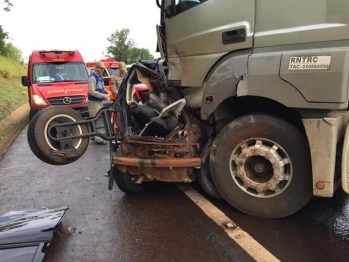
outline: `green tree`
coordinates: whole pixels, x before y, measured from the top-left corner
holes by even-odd
[[[22,51],[14,46],[12,43],[7,43],[5,47],[6,49],[6,56],[11,59],[18,62],[23,64],[24,62],[22,56]]]
[[[6,45],[5,40],[7,39],[8,35],[8,33],[4,32],[2,27],[0,24],[0,55],[5,56],[6,54]]]
[[[144,48],[139,48],[133,47],[129,49],[128,54],[127,60],[131,62],[128,63],[133,63],[141,60],[145,60],[154,59],[154,57],[150,54],[149,50]]]
[[[107,56],[113,58],[117,61],[123,61],[127,64],[131,64],[140,60],[152,59],[154,58],[150,53],[148,49],[140,48],[135,47],[135,41],[129,38],[130,30],[128,29],[121,29],[123,30],[118,30],[114,33],[107,39],[110,43],[106,50]]]
[[[121,29],[123,30],[118,30],[114,33],[108,38],[106,39],[110,42],[110,46],[107,49],[107,55],[114,58],[115,60],[120,61],[124,61],[128,64],[127,57],[127,53],[130,48],[134,47],[135,43],[132,39],[129,39],[129,35],[130,31],[129,29]]]

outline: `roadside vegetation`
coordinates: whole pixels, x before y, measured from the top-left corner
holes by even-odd
[[[26,67],[22,64],[4,56],[0,56],[0,121],[5,118],[11,113],[19,107],[24,104],[28,102],[27,88],[21,85],[21,76],[26,74]]]
[[[133,39],[129,37],[131,31],[127,28],[120,29],[122,30],[117,30],[109,37],[107,39],[110,45],[106,49],[104,55],[117,61],[123,61],[127,64],[131,64],[141,60],[150,60],[155,58],[151,55],[148,49],[136,47],[136,43]]]
[[[21,76],[26,74],[26,67],[24,64],[22,56],[22,52],[12,44],[9,40],[8,33],[3,30],[0,24],[0,121],[8,116],[9,114],[28,101],[26,87],[21,86]]]

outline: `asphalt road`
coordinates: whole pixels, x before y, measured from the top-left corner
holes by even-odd
[[[75,163],[65,166],[53,166],[43,163],[33,155],[29,148],[25,129],[15,141],[4,157],[0,162],[0,214],[15,210],[31,209],[39,207],[66,205],[70,207],[63,219],[63,224],[57,232],[44,261],[121,261],[125,262],[148,261],[234,261],[238,260],[253,261],[243,250],[226,237],[219,227],[212,224],[209,219],[202,214],[196,221],[187,216],[187,212],[192,213],[199,212],[188,198],[174,185],[157,183],[148,187],[146,191],[138,195],[125,195],[115,185],[113,190],[109,191],[107,187],[108,178],[103,176],[108,169],[109,157],[109,151],[108,146],[100,146],[92,143],[85,155]],[[76,228],[76,233],[70,234],[68,230],[69,227]],[[184,203],[191,205],[185,212],[182,207]],[[213,239],[211,232],[216,232]]]
[[[145,191],[138,195],[125,195],[115,185],[112,191],[107,190],[107,178],[102,175],[108,170],[109,156],[108,146],[99,146],[91,144],[85,155],[79,161],[67,166],[50,166],[38,160],[29,149],[25,128],[0,163],[0,215],[13,210],[62,205],[70,206],[44,260],[47,261],[195,261],[255,261],[247,253],[207,216],[180,190],[173,184],[156,183],[149,185]],[[286,219],[268,220],[247,216],[235,210],[223,201],[206,198],[281,261],[349,261],[349,197],[339,191],[333,199],[315,199],[302,211]],[[68,227],[76,227],[76,233],[68,233]]]

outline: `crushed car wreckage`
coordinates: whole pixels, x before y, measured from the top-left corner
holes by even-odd
[[[186,100],[178,89],[167,86],[157,68],[159,60],[150,62],[139,62],[133,65],[121,85],[116,101],[105,104],[95,117],[84,120],[75,112],[69,108],[56,106],[43,110],[30,122],[28,130],[28,141],[31,149],[38,158],[47,163],[55,165],[62,165],[72,163],[81,157],[87,149],[90,137],[97,135],[110,141],[110,170],[109,189],[111,189],[115,180],[119,188],[126,193],[136,193],[140,191],[144,182],[156,181],[175,182],[191,182],[198,179],[203,188],[212,196],[220,197],[212,182],[207,162],[211,143],[210,136],[210,127],[201,122],[190,109],[186,107]],[[135,95],[133,86],[141,82],[147,86],[149,92],[141,100]],[[97,125],[97,119],[103,119],[103,125]]]

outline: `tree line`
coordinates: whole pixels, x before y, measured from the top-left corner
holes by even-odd
[[[6,41],[8,38],[8,33],[4,31],[1,25],[0,26],[0,55],[3,56],[7,57],[22,64],[24,64],[24,61],[22,57],[22,51],[16,47],[10,42],[6,43]]]
[[[153,55],[151,55],[148,49],[136,47],[135,41],[129,37],[130,29],[125,28],[120,30],[116,30],[111,36],[107,38],[110,44],[106,50],[105,56],[115,59],[117,61],[123,61],[127,64],[131,64],[141,60],[147,60],[154,59]]]
[[[3,56],[7,57],[24,65],[24,61],[22,55],[22,51],[16,47],[10,42],[5,43],[7,42],[5,41],[9,39],[9,37],[8,33],[4,31],[1,25],[0,26],[0,55]],[[11,0],[4,0],[4,5],[3,10],[8,13],[13,5],[10,1]]]

